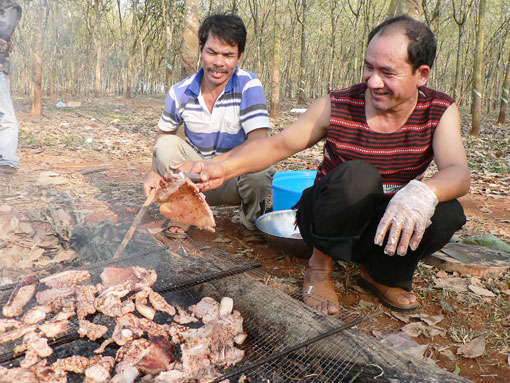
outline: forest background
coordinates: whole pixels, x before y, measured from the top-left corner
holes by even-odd
[[[119,95],[131,98],[135,94],[164,94],[170,86],[196,71],[200,64],[197,34],[199,24],[208,14],[230,12],[238,13],[244,20],[248,30],[247,52],[240,66],[256,73],[263,83],[272,115],[277,117],[281,100],[291,100],[304,104],[334,89],[342,88],[361,81],[367,36],[371,29],[388,17],[406,13],[427,23],[436,34],[438,42],[437,57],[428,86],[451,94],[460,106],[472,105],[472,135],[479,135],[480,114],[499,109],[499,121],[504,122],[510,84],[510,0],[226,0],[18,0],[23,9],[23,16],[16,32],[11,79],[12,92],[21,96],[30,96],[32,115],[42,115],[42,96],[53,97]]]

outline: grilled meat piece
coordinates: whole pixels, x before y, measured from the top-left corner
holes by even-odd
[[[156,310],[164,312],[171,316],[174,316],[176,312],[175,308],[167,302],[163,296],[156,292],[151,289],[148,297],[151,304]]]
[[[43,305],[50,304],[50,306],[59,303],[59,299],[67,299],[75,295],[77,290],[76,286],[68,286],[61,288],[53,288],[41,291],[36,294],[36,300],[39,305]]]
[[[196,318],[201,319],[205,323],[211,320],[219,318],[219,309],[220,305],[217,301],[210,297],[204,297],[196,304],[189,307],[190,310]]]
[[[18,328],[24,324],[22,322],[15,319],[5,318],[0,318],[0,334],[4,333],[9,328]]]
[[[106,356],[107,357],[99,356],[95,356],[90,359],[89,367],[86,368],[84,373],[85,375],[84,383],[99,383],[108,382],[110,379],[110,373],[115,363],[114,357]]]
[[[39,322],[45,319],[47,314],[47,313],[46,309],[42,306],[35,306],[24,314],[22,318],[22,322],[25,324],[34,324]]]
[[[30,301],[34,294],[37,286],[38,281],[37,277],[33,276],[28,276],[21,281],[15,288],[9,298],[8,302],[3,306],[2,310],[2,314],[6,317],[13,317],[21,315],[23,311],[24,306]]]
[[[206,201],[204,194],[199,191],[198,187],[187,178],[183,178],[181,173],[176,174],[170,170],[160,182],[159,188],[156,195],[156,199],[160,206],[160,213],[166,217],[176,222],[195,226],[209,231],[214,232],[215,222],[213,214],[209,206]]]
[[[9,368],[0,367],[0,374],[1,378],[0,382],[3,383],[39,383],[35,373],[27,369],[23,368],[13,368],[7,369]]]
[[[142,338],[128,342],[119,348],[119,350],[117,351],[115,360],[118,362],[126,362],[134,366],[140,361],[144,354],[145,350],[151,346],[151,342],[149,340]]]
[[[126,362],[122,362],[118,364],[115,369],[116,374],[110,381],[109,383],[134,383],[135,379],[138,377],[139,373],[138,369]]]
[[[111,287],[115,285],[122,284],[126,282],[131,282],[135,285],[131,289],[136,291],[140,291],[146,287],[150,287],[155,283],[157,276],[155,270],[148,270],[144,268],[135,266],[124,268],[108,267],[104,269],[100,276],[102,283],[105,288]]]
[[[34,371],[39,383],[67,383],[67,375],[65,371],[59,369],[55,369],[50,366],[45,365],[47,364],[45,359],[39,363],[35,366],[30,369]]]
[[[154,379],[154,383],[186,383],[195,381],[190,374],[177,369],[173,369],[168,371],[162,372]]]
[[[147,306],[148,297],[149,295],[149,291],[148,289],[144,289],[135,294],[134,298],[135,300],[135,305],[136,309],[141,315],[150,320],[153,320],[155,315],[156,311],[154,308]]]
[[[90,278],[90,273],[86,270],[70,270],[51,275],[40,280],[43,283],[52,288],[62,288],[71,286],[79,283]]]
[[[97,311],[101,312],[109,316],[115,317],[123,315],[122,304],[121,299],[129,293],[132,289],[131,290],[132,283],[126,280],[125,282],[111,286],[102,291],[99,295],[94,301],[94,305]]]
[[[0,334],[0,344],[6,343],[20,338],[24,336],[26,334],[37,329],[37,325],[25,325],[23,326],[2,334]]]
[[[177,305],[175,307],[177,308],[178,314],[174,316],[173,320],[178,323],[182,324],[186,324],[194,322],[198,322],[198,319],[191,315],[184,309],[181,306]]]
[[[73,372],[79,374],[83,374],[85,370],[89,365],[90,363],[89,359],[83,356],[76,355],[62,359],[57,359],[51,366],[55,369],[59,369],[64,371]]]
[[[76,301],[76,308],[78,319],[84,319],[87,315],[94,314],[96,310],[94,303],[95,299],[95,295],[97,292],[97,288],[92,285],[83,285],[85,286],[80,286],[77,292]]]
[[[174,359],[173,353],[174,347],[167,338],[160,336],[151,336],[150,339],[151,345],[142,353],[142,357],[135,366],[143,373],[155,375],[167,370]]]
[[[52,320],[46,322],[42,324],[37,328],[44,333],[46,337],[51,338],[52,338],[58,335],[67,331],[69,322],[68,320],[56,320],[52,319]]]
[[[78,333],[81,338],[88,337],[90,340],[95,341],[100,338],[104,336],[108,331],[108,327],[103,325],[97,325],[89,321],[83,319],[79,321],[79,326]]]

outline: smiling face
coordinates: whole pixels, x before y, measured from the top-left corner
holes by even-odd
[[[209,33],[208,39],[201,49],[202,65],[204,70],[203,85],[205,89],[211,89],[220,87],[224,88],[233,74],[239,61],[240,61],[244,54],[244,52],[239,53],[237,45],[233,46],[221,39]]]
[[[401,30],[393,30],[374,36],[367,48],[363,78],[367,85],[366,98],[367,105],[373,107],[377,113],[396,112],[410,108],[414,108],[418,93],[418,87],[426,84],[430,73],[430,66],[422,65],[413,73],[412,67],[408,60],[407,46],[409,41]]]

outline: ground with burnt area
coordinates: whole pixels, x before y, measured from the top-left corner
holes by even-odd
[[[13,283],[29,272],[62,269],[76,260],[77,254],[70,245],[76,227],[96,227],[108,222],[130,224],[145,200],[141,187],[150,163],[157,122],[163,107],[163,97],[140,97],[130,100],[112,96],[99,99],[73,99],[72,107],[57,108],[58,99],[46,99],[43,106],[44,114],[41,118],[30,117],[29,99],[15,98],[14,102],[20,124],[19,154],[22,160],[20,170],[11,177],[2,179],[0,187],[0,284]],[[507,273],[479,277],[448,272],[422,262],[415,277],[414,284],[421,306],[420,310],[410,315],[396,314],[384,308],[385,314],[378,317],[378,325],[369,330],[372,336],[381,338],[390,333],[404,334],[419,345],[412,350],[419,356],[475,382],[501,382],[510,380],[510,278]],[[510,152],[509,125],[495,125],[496,113],[487,113],[482,122],[480,138],[469,136],[470,117],[467,108],[462,110],[463,133],[472,174],[471,193],[461,199],[469,222],[457,234],[457,241],[483,241],[484,246],[503,245],[510,243]],[[268,275],[274,276],[283,290],[292,293],[299,290],[306,266],[306,260],[277,251],[266,244],[249,244],[243,241],[241,226],[237,220],[237,207],[214,207],[217,226],[215,234],[194,229],[189,236],[194,240],[209,243],[220,250],[243,256],[249,262],[260,261]],[[378,300],[357,285],[358,267],[352,264],[335,265],[335,284],[342,304],[346,309],[368,314],[379,307]],[[320,162],[322,143],[275,165],[278,171],[315,169]],[[141,222],[156,235],[165,221],[153,204]],[[290,111],[295,105],[284,105],[281,117],[272,119],[274,131],[282,130],[299,116]]]

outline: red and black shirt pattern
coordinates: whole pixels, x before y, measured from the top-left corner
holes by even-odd
[[[330,125],[328,130],[324,147],[324,159],[318,170],[318,179],[344,162],[352,160],[362,160],[372,163],[379,171],[383,180],[384,193],[388,195],[394,194],[413,179],[421,180],[433,159],[432,139],[436,128],[443,114],[450,105],[454,103],[454,99],[444,93],[425,87],[420,87],[418,100],[415,109],[404,125],[399,130],[389,133],[374,132],[367,124],[365,112],[365,96],[366,84],[355,84],[349,88],[330,93],[331,105]]]

